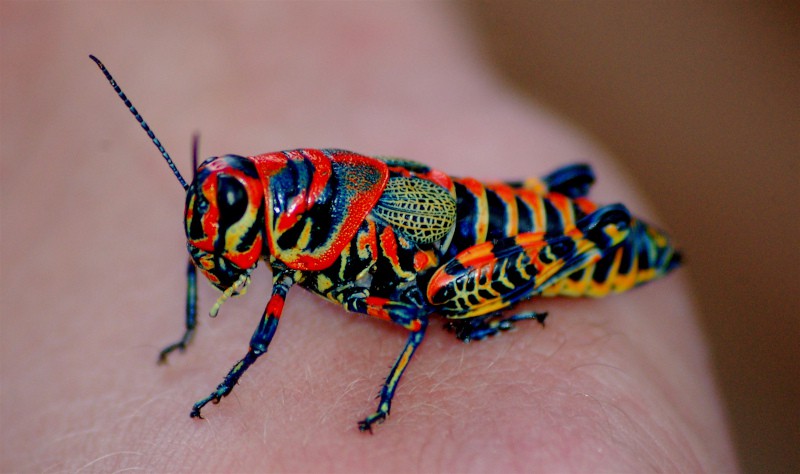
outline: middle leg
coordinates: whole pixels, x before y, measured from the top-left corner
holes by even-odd
[[[379,396],[380,400],[376,411],[358,423],[359,430],[372,432],[372,425],[382,423],[390,413],[392,400],[400,380],[414,353],[423,340],[428,323],[428,314],[423,308],[415,305],[374,297],[367,297],[364,301],[366,313],[375,317],[392,321],[411,331],[403,349],[394,364],[381,389]]]

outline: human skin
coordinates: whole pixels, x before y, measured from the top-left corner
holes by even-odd
[[[215,321],[203,316],[218,294],[201,282],[199,332],[188,352],[171,354],[168,367],[155,366],[158,350],[181,336],[184,253],[181,229],[183,194],[174,177],[86,55],[93,52],[106,63],[187,174],[189,136],[200,129],[202,154],[255,154],[287,148],[333,146],[370,154],[399,155],[427,163],[446,172],[492,180],[540,175],[574,160],[590,161],[599,179],[591,195],[598,203],[625,202],[637,215],[654,216],[596,146],[539,108],[506,91],[483,63],[454,11],[440,4],[309,4],[92,5],[4,6],[3,56],[2,427],[2,471],[77,471],[370,472],[731,471],[736,467],[707,355],[682,270],[630,293],[598,300],[537,300],[523,307],[550,312],[545,329],[533,322],[483,342],[463,344],[441,328],[442,319],[433,318],[425,339],[401,381],[389,419],[371,435],[358,432],[356,423],[376,408],[374,396],[407,337],[403,328],[349,313],[296,287],[289,294],[281,323],[268,353],[248,370],[230,397],[203,410],[204,420],[189,419],[190,404],[210,392],[244,351],[269,295],[269,273],[261,265],[246,296],[226,302]]]

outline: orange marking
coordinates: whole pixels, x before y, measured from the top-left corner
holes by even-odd
[[[554,193],[550,193],[547,197],[558,211],[561,215],[564,228],[574,227],[575,223],[575,220],[572,208],[570,204],[571,200],[562,194]]]
[[[434,265],[434,259],[430,253],[425,251],[417,251],[414,257],[414,267],[415,271],[419,272],[430,267]]]
[[[547,194],[547,186],[540,179],[536,178],[527,178],[523,184],[523,188],[527,190],[531,191],[539,195],[543,195]]]
[[[484,186],[478,181],[472,178],[464,178],[459,181],[476,197],[477,210],[475,208],[476,236],[476,242],[485,242],[488,231],[488,224],[489,220],[488,205]]]
[[[497,183],[487,187],[497,194],[500,199],[504,202],[507,211],[506,220],[506,227],[505,231],[506,235],[516,235],[518,232],[518,210],[516,198],[516,194],[512,188],[506,184],[502,183]]]
[[[484,243],[476,245],[465,250],[458,254],[455,258],[466,268],[473,267],[477,267],[495,259],[496,257],[493,252],[494,243],[490,242],[484,242]]]
[[[585,198],[577,198],[573,200],[578,206],[581,211],[587,215],[595,211],[597,208],[596,204]]]
[[[413,320],[410,325],[407,326],[407,330],[408,329],[415,332],[420,330],[420,329],[422,325],[420,321],[418,320]],[[410,354],[407,356],[410,357]],[[407,364],[407,359],[406,362]]]
[[[367,305],[367,314],[382,320],[391,321],[391,317],[389,316],[388,312],[384,307],[391,301],[385,298],[371,296],[367,297],[365,301]]]
[[[524,202],[528,204],[532,211],[533,215],[533,229],[543,231],[546,227],[546,214],[542,200],[542,196],[535,193],[529,190],[523,189],[518,191],[518,195]]]
[[[453,182],[451,178],[447,174],[435,169],[431,169],[428,173],[424,175],[420,175],[420,177],[428,180],[447,189],[447,190],[452,192],[453,188]]]
[[[451,286],[456,278],[457,277],[446,272],[444,266],[437,269],[437,270],[429,283],[426,294],[428,301],[434,302],[434,297],[438,292],[447,287]]]

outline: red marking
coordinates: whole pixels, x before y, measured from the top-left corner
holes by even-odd
[[[225,171],[230,175],[234,177],[242,183],[247,193],[248,208],[246,212],[250,214],[255,224],[255,219],[259,206],[263,206],[263,189],[259,179],[253,178],[235,169]],[[244,269],[253,267],[261,255],[263,245],[263,241],[260,234],[254,239],[252,247],[243,252],[238,252],[233,249],[226,249],[225,257],[240,268]]]
[[[210,178],[205,180],[199,191],[208,202],[209,206],[205,214],[199,216],[201,225],[205,237],[200,240],[194,240],[191,244],[200,249],[209,252],[214,252],[214,242],[218,234],[219,210],[216,203],[217,187],[217,179]]]
[[[285,168],[288,158],[281,152],[274,152],[276,153],[271,153],[248,157],[255,165],[265,189],[267,189],[268,181],[270,177],[276,174]]]
[[[516,207],[515,204],[515,192],[511,187],[504,183],[493,183],[493,184],[485,186],[495,192],[504,202],[507,205]]]
[[[308,191],[307,200],[307,208],[311,208],[317,200],[324,190],[332,173],[332,168],[330,159],[318,150],[304,150],[309,161],[311,161],[315,169]]]
[[[225,253],[225,257],[238,267],[242,269],[246,269],[252,267],[261,255],[263,244],[261,235],[257,235],[252,246],[248,251],[239,253],[229,252]]]
[[[273,217],[272,213],[273,205],[269,183],[271,177],[283,170],[288,162],[288,159],[283,152],[276,152],[248,157],[255,165],[261,181],[265,198],[266,210],[266,223],[267,241],[270,253],[276,256],[275,240],[271,236],[270,222]]]
[[[468,190],[476,196],[480,198],[485,193],[483,184],[473,178],[464,178],[460,180],[461,184],[465,186]]]
[[[391,172],[403,177],[409,177],[414,176],[426,180],[443,187],[449,191],[453,192],[453,180],[445,173],[431,168],[427,173],[420,173],[408,170],[408,169],[401,166],[392,166],[388,168]]]
[[[391,301],[387,299],[379,297],[370,296],[365,299],[367,306],[367,314],[371,316],[375,317],[379,319],[390,321],[391,319],[385,307]]]
[[[208,202],[209,206],[204,215],[195,215],[194,208],[194,201],[191,202],[186,214],[187,223],[194,219],[200,219],[200,224],[203,230],[204,238],[190,241],[191,245],[210,254],[215,251],[215,242],[219,239],[226,239],[226,235],[220,235],[219,224],[219,209],[217,201],[218,181],[218,175],[223,174],[233,177],[241,183],[247,193],[248,211],[254,216],[263,201],[263,190],[259,180],[248,176],[221,160],[215,160],[205,165],[205,170],[210,171],[208,178],[202,183],[199,192]],[[252,267],[261,255],[263,242],[261,236],[256,236],[252,246],[246,252],[238,252],[234,249],[226,248],[223,257],[238,267],[244,269]],[[210,262],[209,272],[214,267],[213,262]]]
[[[200,268],[200,270],[205,277],[213,284],[218,285],[220,282],[216,275],[209,273],[209,271],[203,268]]]
[[[450,176],[438,170],[432,169],[423,177],[430,181],[443,187],[449,191],[453,191],[453,182]]]
[[[458,276],[450,274],[445,271],[446,267],[445,265],[437,270],[429,283],[426,294],[428,301],[429,301],[435,304],[440,302],[433,298],[438,293],[445,288],[451,286]]]
[[[276,222],[275,226],[278,233],[283,233],[296,224],[301,216],[307,209],[307,201],[305,192],[304,191],[290,199],[284,213],[275,217]]]
[[[368,221],[368,233],[360,235],[357,244],[360,252],[369,252],[372,259],[374,260],[377,255],[377,236],[375,224],[372,220]]]
[[[409,177],[411,176],[411,172],[407,169],[399,166],[392,166],[388,169],[392,172],[404,177]]]
[[[285,301],[283,297],[275,293],[270,299],[267,305],[266,310],[267,314],[280,319]]]
[[[483,265],[487,262],[493,261],[496,257],[493,252],[494,246],[494,242],[484,242],[484,243],[473,246],[458,254],[455,258],[466,268],[473,267],[478,267]]]
[[[428,254],[423,251],[417,251],[414,257],[414,267],[417,272],[421,271],[427,268],[431,265],[432,260],[429,254]]]
[[[399,266],[399,258],[397,252],[397,241],[394,233],[392,227],[387,227],[381,232],[380,239],[384,255],[389,259],[394,266]]]

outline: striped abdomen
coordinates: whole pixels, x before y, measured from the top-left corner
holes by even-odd
[[[573,227],[578,220],[595,210],[596,206],[585,198],[571,199],[561,194],[555,193],[546,194],[541,191],[505,183],[485,184],[471,178],[454,179],[457,203],[457,214],[455,235],[451,244],[447,251],[447,256],[451,257],[468,248],[487,241],[492,241],[528,232],[544,232],[554,235],[563,233],[565,229]]]
[[[681,256],[672,245],[667,235],[650,225],[637,219],[632,219],[629,237],[611,253],[596,263],[573,273],[542,291],[542,296],[599,297],[612,293],[619,293],[662,276],[679,265]]]
[[[493,241],[527,232],[544,232],[553,236],[558,235],[575,226],[575,222],[598,209],[594,203],[583,197],[570,198],[560,193],[548,192],[540,186],[526,186],[503,183],[484,184],[470,178],[454,180],[457,199],[457,213],[456,230],[452,243],[445,253],[450,259],[467,248],[489,241]],[[617,248],[597,262],[574,272],[544,289],[541,296],[584,296],[597,297],[612,293],[621,292],[661,276],[678,265],[680,258],[666,234],[638,219],[632,219],[630,235]]]

